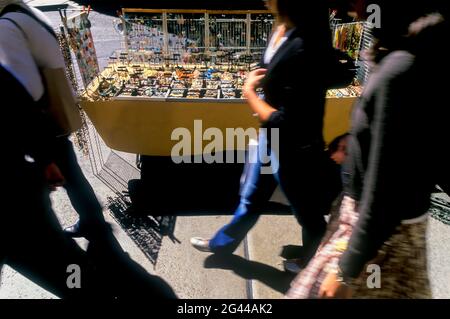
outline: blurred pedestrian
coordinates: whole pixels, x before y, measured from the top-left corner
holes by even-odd
[[[345,184],[345,194],[340,211],[340,225],[330,240],[315,256],[305,270],[298,275],[287,294],[287,298],[343,298],[352,296],[356,298],[431,298],[427,269],[426,248],[427,211],[430,204],[430,197],[435,185],[442,181],[443,173],[448,170],[448,162],[441,147],[448,142],[449,134],[443,120],[448,112],[444,97],[445,85],[438,74],[449,74],[449,61],[441,40],[449,33],[448,22],[437,10],[433,1],[422,2],[413,6],[401,6],[390,1],[374,1],[381,6],[382,15],[381,28],[374,31],[377,41],[372,54],[375,66],[359,101],[355,106],[348,149],[348,157],[344,164]],[[440,61],[436,65],[431,61]]]
[[[199,250],[216,253],[232,253],[257,221],[263,204],[267,202],[279,184],[291,205],[299,223],[302,227],[303,263],[307,262],[314,254],[324,234],[326,227],[324,215],[328,213],[331,203],[340,192],[335,193],[329,190],[323,168],[327,160],[322,133],[326,90],[332,57],[331,39],[327,8],[322,4],[289,0],[272,0],[268,2],[269,9],[276,15],[277,25],[264,54],[262,68],[249,73],[243,92],[252,111],[256,113],[265,130],[260,130],[256,162],[248,164],[242,189],[240,203],[231,222],[223,227],[210,239],[195,237],[191,239],[192,245]],[[264,154],[271,155],[272,174],[265,174],[261,172],[264,167],[260,160]],[[279,141],[272,145],[270,134],[279,130]],[[256,92],[259,87],[263,88],[265,98],[260,98]]]
[[[49,115],[48,108],[47,92],[40,70],[44,68],[63,69],[64,63],[53,31],[40,12],[27,6],[20,0],[0,0],[0,88],[5,104],[3,112],[10,125],[2,125],[2,136],[6,137],[5,148],[8,152],[8,157],[2,157],[6,178],[9,183],[5,196],[12,205],[2,212],[0,226],[0,260],[58,296],[64,298],[92,297],[113,298],[153,297],[158,298],[175,298],[174,292],[163,280],[149,274],[123,251],[103,219],[101,208],[77,164],[73,149],[67,137],[57,138],[55,120]],[[49,190],[64,184],[75,195],[76,209],[79,201],[92,200],[98,210],[86,214],[101,214],[100,227],[94,227],[93,223],[89,225],[91,240],[87,254],[71,238],[65,236],[51,207]],[[68,285],[69,270],[74,264],[80,271],[80,287],[74,288]],[[93,198],[84,199],[86,192],[92,193]]]
[[[37,9],[29,7],[20,0],[0,0],[0,5],[2,24],[2,30],[0,34],[0,62],[18,78],[31,94],[34,100],[44,107],[48,97],[45,93],[45,84],[41,77],[39,70],[44,68],[64,70],[61,74],[65,74],[65,65],[56,35],[45,15]],[[73,237],[98,237],[108,234],[108,226],[104,219],[102,209],[91,186],[85,177],[77,161],[72,143],[67,135],[56,138],[54,146],[54,161],[58,166],[65,177],[65,182],[63,186],[66,190],[72,205],[80,217],[80,221],[66,229],[66,233]],[[61,79],[61,81],[68,81],[65,77]]]

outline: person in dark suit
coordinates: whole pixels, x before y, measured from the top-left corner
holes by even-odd
[[[0,36],[0,60],[6,68],[12,72],[17,78],[26,79],[25,87],[32,95],[35,101],[39,101],[44,109],[46,108],[46,98],[45,89],[37,68],[65,69],[64,62],[56,35],[46,18],[39,10],[29,7],[21,0],[0,0],[1,31]],[[103,240],[112,234],[104,218],[102,206],[97,199],[93,189],[85,177],[77,161],[76,155],[70,138],[66,135],[58,137],[53,145],[54,161],[65,177],[64,187],[72,205],[80,217],[79,221],[73,225],[65,229],[65,233],[73,237],[86,237],[90,241]],[[9,49],[11,42],[15,44],[14,50]]]
[[[243,90],[250,108],[258,117],[264,130],[260,130],[257,160],[248,167],[241,193],[240,203],[231,222],[223,227],[209,240],[198,237],[191,238],[191,244],[199,250],[216,253],[232,253],[257,221],[259,208],[270,198],[278,183],[288,199],[302,228],[303,262],[307,263],[315,252],[327,227],[323,216],[328,213],[332,202],[339,193],[327,189],[326,177],[322,168],[327,159],[322,132],[326,91],[329,84],[328,67],[331,63],[331,40],[327,8],[321,4],[302,1],[279,0],[267,2],[270,9],[277,17],[277,25],[264,54],[261,68],[250,73]],[[271,164],[271,174],[263,173],[266,168],[261,159],[266,151],[270,154]],[[264,97],[260,97],[256,92],[259,87],[263,87]]]
[[[103,247],[94,253],[83,251],[74,240],[64,235],[57,218],[52,209],[49,194],[51,190],[64,183],[64,177],[54,161],[54,149],[55,139],[50,119],[37,107],[36,103],[23,85],[5,68],[0,63],[0,91],[4,97],[3,102],[14,101],[15,105],[4,105],[2,114],[15,125],[1,125],[1,134],[4,138],[4,149],[8,151],[8,156],[2,156],[0,162],[5,169],[3,173],[4,181],[8,183],[3,192],[4,197],[7,201],[0,213],[0,273],[3,264],[7,264],[15,270],[58,297],[63,298],[156,298],[176,298],[175,294],[168,284],[160,278],[151,275],[124,253],[105,253]],[[79,280],[71,279],[73,265],[79,269]]]
[[[4,172],[4,177],[8,184],[3,193],[8,202],[8,211],[4,205],[0,217],[0,263],[9,265],[16,270],[58,296],[63,297],[76,297],[90,290],[90,285],[83,279],[81,283],[85,289],[81,290],[69,288],[66,283],[67,277],[67,267],[72,264],[77,264],[85,270],[90,268],[82,250],[72,241],[68,241],[62,233],[58,222],[52,211],[49,196],[49,189],[61,185],[64,179],[62,175],[52,158],[52,151],[54,143],[53,131],[47,129],[50,123],[37,108],[32,98],[21,84],[10,72],[0,65],[0,89],[5,98],[13,100],[16,105],[3,107],[3,116],[15,122],[14,126],[2,125],[2,136],[6,137],[4,146],[8,153],[8,157],[2,157],[1,162],[7,168]]]

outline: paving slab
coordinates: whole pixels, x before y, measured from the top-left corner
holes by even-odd
[[[429,222],[427,234],[427,244],[428,270],[433,299],[450,299],[450,251],[449,247],[450,239],[450,226],[443,223],[433,218],[429,218]]]
[[[248,235],[248,243],[249,259],[260,264],[260,274],[252,282],[253,298],[258,299],[262,299],[283,298],[284,294],[287,290],[292,277],[283,270],[283,259],[280,255],[283,246],[288,245],[301,245],[301,228],[294,216],[280,216],[262,215],[255,226]]]
[[[190,242],[190,238],[194,236],[209,237],[218,229],[230,220],[230,216],[206,216],[184,217],[177,216],[174,235],[179,242],[173,241],[167,237],[164,238],[162,244],[157,263],[155,269],[155,273],[167,280],[174,289],[180,298],[199,299],[197,298],[215,299],[228,298],[233,299],[237,298],[242,299],[247,299],[246,280],[235,274],[233,270],[205,265],[206,260],[211,257],[211,254],[198,251],[191,247]],[[243,259],[244,253],[244,249],[243,244],[236,250],[235,255],[239,256]]]

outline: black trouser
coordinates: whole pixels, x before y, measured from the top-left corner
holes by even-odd
[[[133,261],[124,253],[109,254],[105,253],[105,249],[99,248],[102,253],[89,254],[83,251],[74,241],[63,234],[58,221],[52,210],[47,187],[41,182],[42,178],[37,170],[23,167],[20,172],[7,180],[11,181],[9,191],[5,194],[10,206],[7,210],[3,207],[0,217],[0,262],[7,264],[20,273],[57,296],[63,298],[111,298],[115,297],[122,298],[174,298],[175,296],[171,288],[159,278],[148,274],[145,270]],[[80,269],[81,288],[68,288],[67,279],[72,273],[68,271],[68,265],[78,265]]]
[[[80,217],[80,223],[82,228],[96,228],[96,226],[102,226],[105,222],[101,206],[97,199],[93,189],[85,177],[78,163],[76,155],[73,148],[72,142],[66,137],[61,137],[57,139],[54,157],[54,161],[65,178],[64,188],[66,189],[68,196],[73,207]]]
[[[309,149],[299,150],[290,150],[280,154],[281,159],[278,174],[280,187],[291,205],[295,216],[302,227],[303,254],[302,259],[305,264],[313,257],[325,234],[327,225],[324,216],[330,213],[331,205],[341,191],[341,187],[336,187],[340,180],[340,176],[339,172],[329,170],[327,166],[329,161],[328,155],[320,147],[314,148]]]
[[[4,258],[4,262],[17,271],[52,293],[62,298],[77,297],[84,295],[93,295],[95,289],[91,284],[89,278],[93,272],[87,256],[74,241],[66,237],[62,232],[58,221],[51,208],[48,189],[42,181],[42,176],[36,168],[27,164],[16,169],[16,173],[11,179],[12,184],[7,196],[10,206],[7,210],[2,208],[0,227],[1,245],[0,249]],[[66,282],[69,275],[66,268],[72,264],[79,265],[82,270],[81,277],[81,283],[82,289],[70,289]]]

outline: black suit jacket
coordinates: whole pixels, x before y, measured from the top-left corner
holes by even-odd
[[[14,175],[16,168],[20,170],[25,163],[24,156],[29,155],[33,157],[39,165],[46,165],[53,161],[52,151],[54,147],[55,138],[51,128],[50,118],[42,112],[38,102],[34,102],[31,96],[25,88],[10,72],[0,65],[0,92],[4,93],[4,99],[2,103],[3,117],[9,121],[4,123],[3,122],[1,134],[6,137],[3,146],[9,151],[9,157],[1,159],[1,163],[8,162],[9,169],[4,173]]]
[[[267,68],[267,72],[262,84],[265,102],[277,109],[263,125],[264,128],[280,128],[280,140],[292,142],[284,144],[303,146],[315,143],[324,144],[322,135],[326,87],[323,60],[327,59],[326,55],[303,39],[300,33],[295,29],[273,57],[268,65],[264,64],[264,57],[260,67]]]

